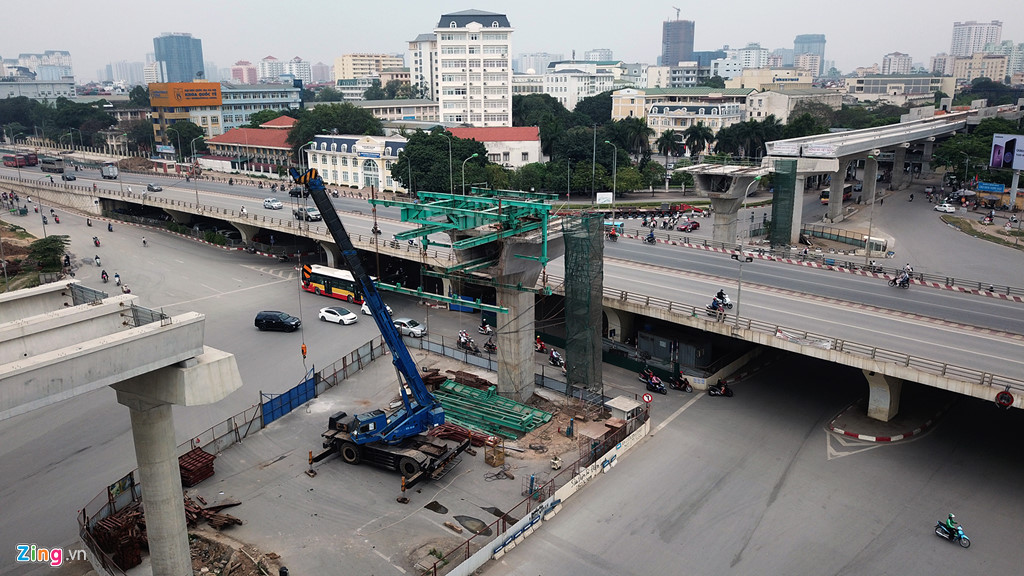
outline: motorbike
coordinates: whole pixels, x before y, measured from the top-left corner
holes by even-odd
[[[474,343],[473,339],[461,333],[457,343],[458,348],[474,354],[480,354],[480,348]]]
[[[535,343],[535,352],[542,353],[546,352],[547,350],[546,346],[542,341],[538,340]]]
[[[889,280],[888,284],[892,287],[896,287],[905,289],[909,288],[910,284],[909,280],[905,280],[901,278],[894,278]]]
[[[565,360],[557,351],[552,349],[549,355],[548,361],[551,366],[561,367],[565,365]]]
[[[964,532],[962,526],[958,525],[956,527],[956,531],[951,533],[948,527],[940,520],[936,525],[934,530],[936,535],[944,538],[951,542],[959,542],[960,546],[964,548],[970,547],[970,539]]]
[[[381,230],[377,226],[373,226],[371,230],[372,234],[376,235],[380,235],[381,234]]]
[[[120,286],[123,284],[119,275],[115,273],[114,280],[115,278],[115,284],[116,286]]]
[[[656,242],[655,238],[651,236],[647,236],[643,238],[643,242],[646,243],[651,244],[655,244]]]
[[[94,236],[92,239],[94,243],[94,246],[99,247],[101,244],[98,238],[99,237]]]
[[[60,221],[59,215],[54,215],[54,222],[59,225]]]
[[[99,256],[97,254],[94,259],[94,262],[97,267],[101,266],[101,261]]]
[[[721,305],[728,309],[733,309],[733,302],[727,294],[723,292],[724,298],[719,299]]]
[[[234,183],[233,179],[231,179],[229,178],[228,184],[231,185],[235,184]]]
[[[122,292],[125,294],[130,294],[131,292],[131,290],[127,285],[123,285],[122,288]]]
[[[649,369],[646,369],[638,373],[639,380],[645,383],[646,390],[662,394],[667,394],[667,390],[662,380]]]
[[[669,385],[672,389],[681,390],[690,394],[693,390],[692,386],[689,382],[688,379],[681,374],[678,374],[670,380]]]
[[[715,298],[711,305],[706,305],[706,312],[708,316],[717,316],[721,313],[724,313],[725,309],[723,305]]]
[[[617,242],[618,235],[616,234],[614,235],[610,234],[609,233],[608,238],[611,242]]]
[[[478,327],[478,333],[486,335],[493,335],[494,333],[493,329],[490,325],[486,324],[482,324],[482,325]]]
[[[42,216],[42,222],[44,225],[48,224],[48,220],[46,216]]]
[[[708,396],[718,396],[731,397],[733,396],[733,392],[731,388],[729,388],[727,384],[720,380],[717,384],[709,386],[707,389]]]
[[[101,275],[101,279],[103,283],[107,283],[109,279],[108,275],[104,272]]]
[[[113,232],[112,223],[108,223],[108,232]]]
[[[331,193],[332,197],[337,198],[341,197],[340,196],[339,191],[335,189],[331,191]]]
[[[497,352],[497,347],[495,343],[489,338],[484,344],[484,351],[490,354]]]
[[[92,223],[90,218],[89,220],[87,217],[86,225],[87,223],[87,227],[92,227]]]

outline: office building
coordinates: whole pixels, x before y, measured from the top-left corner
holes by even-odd
[[[357,53],[343,55],[335,59],[334,64],[335,80],[362,78],[379,75],[385,68],[400,68],[405,66],[403,55]]]
[[[242,60],[235,63],[231,68],[231,81],[240,84],[256,84],[258,81],[257,68],[249,61]]]
[[[786,48],[778,48],[771,51],[768,58],[777,57],[778,59],[776,64],[769,64],[773,67],[777,67],[796,66],[796,53],[794,49]]]
[[[987,54],[978,52],[969,57],[956,57],[953,66],[953,76],[960,82],[969,83],[978,78],[986,77],[995,82],[1003,83],[1007,75],[1008,61],[1006,56],[999,54]]]
[[[820,58],[821,64],[818,70],[813,72],[815,76],[820,76],[824,74],[824,58],[826,39],[825,34],[802,34],[796,36],[794,40],[794,47],[793,52],[794,56],[801,54],[817,54]]]
[[[398,181],[393,178],[391,171],[400,154],[404,150],[407,140],[400,136],[317,135],[310,146],[304,150],[306,165],[316,169],[326,185],[349,186],[354,188],[371,187],[380,190],[404,192],[405,190]]]
[[[846,96],[854,98],[859,101],[878,101],[900,106],[907,104],[922,105],[934,100],[934,94],[940,91],[946,94],[954,94],[956,85],[955,79],[948,76],[928,76],[912,74],[910,75],[868,76],[846,80],[847,90]]]
[[[203,53],[201,40],[193,37],[188,33],[165,33],[153,39],[155,51],[155,59],[159,64],[162,80],[169,83],[186,82],[205,78]]]
[[[512,88],[512,70],[510,58],[511,37],[514,31],[505,15],[477,10],[468,10],[442,15],[434,31],[437,40],[438,64],[433,80],[435,95],[441,110],[442,122],[464,123],[480,127],[511,126]]]
[[[563,54],[540,52],[534,53],[521,53],[516,61],[516,65],[515,72],[522,74],[544,74],[551,62],[564,60]]]
[[[1015,44],[1011,41],[1007,40],[999,43],[992,43],[985,46],[984,52],[988,54],[999,54],[1007,57],[1007,74],[1012,76],[1019,73],[1024,72],[1024,43]]]
[[[706,68],[711,66],[711,62],[717,59],[723,59],[727,57],[725,49],[720,50],[702,51],[694,51],[692,61],[696,62],[699,67]],[[666,66],[670,64],[662,64]],[[677,65],[678,63],[672,64],[673,65]]]
[[[221,111],[222,97],[220,84],[206,81],[196,81],[177,83],[157,83],[148,85],[154,136],[155,140],[165,145],[174,145],[179,150],[189,150],[190,142],[183,142],[173,127],[176,122],[188,121],[202,128],[206,137],[216,136],[223,132]]]
[[[142,62],[128,62],[123,60],[109,64],[108,69],[107,79],[113,82],[127,86],[132,86],[139,85],[144,83],[144,66]]]
[[[912,57],[906,54],[898,52],[895,52],[884,55],[882,63],[881,74],[885,75],[902,74],[910,74],[913,66]]]
[[[609,61],[613,60],[613,52],[609,49],[593,49],[585,52],[583,60],[590,61]]]
[[[751,89],[760,91],[773,90],[782,90],[796,88],[811,88],[815,73],[794,68],[780,68],[776,69],[764,68],[744,68],[741,74],[725,81],[726,89]]]
[[[681,62],[694,61],[694,39],[695,21],[677,19],[663,22],[662,52],[659,64],[667,66],[676,66]]]
[[[955,57],[970,57],[974,54],[982,51],[987,44],[997,44],[1001,42],[1001,36],[1002,22],[994,20],[989,23],[979,23],[975,21],[961,22],[954,22],[950,54]]]
[[[155,61],[146,64],[143,69],[143,80],[144,84],[150,84],[163,82],[162,69],[159,62]]]
[[[43,81],[26,78],[13,81],[0,82],[0,100],[11,98],[24,97],[44,103],[54,103],[59,98],[75,99],[77,93],[74,80],[70,78],[58,81]]]
[[[251,115],[262,110],[283,111],[301,108],[300,89],[291,85],[273,84],[249,84],[220,82],[222,121],[224,131],[246,125],[250,122]]]
[[[615,87],[615,81],[619,79],[624,71],[624,65],[621,61],[603,62],[569,61],[551,62],[544,75],[544,92],[557,100],[568,110],[574,110],[580,100],[611,90]]]

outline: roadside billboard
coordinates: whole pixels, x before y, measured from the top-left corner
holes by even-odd
[[[1008,134],[994,134],[990,158],[990,166],[993,168],[1001,168],[1019,170],[1024,169],[1024,136]]]
[[[222,105],[221,84],[214,82],[182,82],[180,83],[155,83],[149,85],[149,93],[151,105],[155,107],[184,107],[217,106]]]

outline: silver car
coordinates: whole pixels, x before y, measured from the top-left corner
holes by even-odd
[[[404,336],[421,337],[427,334],[427,330],[426,326],[414,320],[407,318],[399,318],[393,320],[394,325],[400,332]]]
[[[279,200],[275,198],[267,198],[263,200],[263,207],[267,209],[278,210],[283,208],[283,203]]]

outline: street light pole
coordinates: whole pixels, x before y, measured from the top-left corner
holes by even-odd
[[[310,145],[315,144],[315,141],[310,141],[298,147],[299,159],[299,165],[300,171],[304,173],[303,167],[303,163],[302,148]],[[307,169],[312,164],[308,162],[306,164]]]
[[[612,224],[614,227],[615,215],[615,202],[617,183],[617,146],[606,139],[605,143],[612,145],[614,150],[613,161],[613,185],[612,208],[612,212],[611,216]]]
[[[201,212],[200,202],[199,198],[198,187],[198,181],[196,177],[197,176],[193,171],[192,177],[195,189],[196,201],[196,207],[197,211]],[[195,160],[195,151],[194,142],[199,139],[203,138],[203,136],[198,136],[190,141],[190,146],[192,153],[192,162],[194,166]]]
[[[445,137],[448,143],[449,159],[449,174],[450,190],[450,194],[454,195],[453,176],[452,146],[451,138],[445,134],[439,134]]]
[[[742,256],[738,254],[732,254],[731,258],[739,263],[739,269],[738,286],[736,302],[736,311],[734,321],[734,329],[738,329],[741,301],[742,279],[742,274],[743,264],[752,262],[753,258],[750,256]]]
[[[474,153],[463,161],[462,166],[462,195],[465,195],[465,165],[470,159],[478,157],[479,155],[478,153]]]

